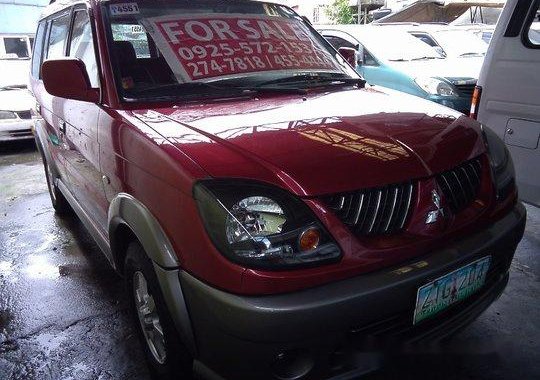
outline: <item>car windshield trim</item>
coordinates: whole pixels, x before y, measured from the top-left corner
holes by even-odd
[[[147,2],[139,3],[137,10],[127,14],[118,14],[118,10],[113,11],[116,1],[104,4],[104,19],[108,28],[109,47],[120,100],[129,101],[156,99],[208,97],[207,92],[214,91],[213,97],[244,96],[246,91],[285,93],[305,93],[306,88],[319,86],[309,77],[299,86],[292,87],[279,84],[272,86],[259,84],[293,76],[299,81],[306,72],[318,76],[326,75],[349,79],[360,85],[362,79],[331,46],[295,13],[290,8],[281,5],[261,2],[253,3],[246,2],[230,3],[234,11],[222,10],[230,7],[203,0],[196,3],[179,3],[166,1],[158,4]],[[161,65],[161,71],[170,73],[167,78],[147,83],[139,83],[135,75],[126,75],[123,71],[128,67],[122,59],[128,54],[133,61],[149,65],[143,68],[137,68],[137,75],[143,76],[154,69],[151,65]],[[193,44],[193,40],[181,40],[182,44],[174,45],[183,37],[171,25],[186,31],[188,22],[198,27],[199,38],[206,31],[204,23],[216,23],[220,28],[213,31],[220,39],[215,38]],[[200,63],[198,70],[205,72],[196,79],[190,69]],[[231,55],[231,59],[222,58],[210,60],[210,53],[225,56]],[[259,39],[248,40],[246,36],[253,37],[253,33],[259,33]],[[128,36],[117,34],[123,30],[129,30]],[[227,83],[227,89],[220,88],[219,82]],[[237,37],[234,41],[226,40],[231,34]],[[257,13],[254,9],[264,9],[267,13]],[[201,12],[212,5],[213,11]],[[183,94],[170,93],[181,89]],[[127,54],[117,53],[122,48]],[[267,26],[275,29],[268,33]],[[287,36],[280,39],[278,33]],[[224,36],[217,32],[227,31]],[[252,7],[246,10],[241,7]]]

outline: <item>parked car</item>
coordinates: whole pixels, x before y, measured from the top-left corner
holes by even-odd
[[[28,76],[30,61],[30,41],[28,36],[10,35],[0,35],[0,141],[27,139],[33,139],[32,128],[36,114],[32,110],[35,105],[35,101],[27,89]]]
[[[247,1],[145,2],[123,2],[51,3],[38,25],[30,81],[44,120],[36,125],[36,140],[42,155],[52,202],[58,214],[75,211],[115,269],[124,276],[133,313],[154,375],[180,377],[193,371],[200,377],[239,379],[316,379],[363,374],[367,364],[361,360],[366,340],[383,348],[385,342],[441,339],[469,323],[502,294],[507,282],[510,263],[524,230],[526,212],[512,185],[513,165],[500,139],[474,120],[438,104],[392,90],[365,86],[364,80],[316,31],[290,8],[276,4]],[[145,37],[124,31],[143,27]],[[139,55],[131,41],[137,40]]]
[[[453,29],[446,27],[442,27],[438,25],[425,25],[421,24],[410,28],[408,32],[439,51],[446,57],[451,58],[459,58],[484,57],[488,48],[488,44],[481,38],[471,32]]]
[[[357,70],[366,80],[370,85],[378,85],[401,91],[427,99],[468,114],[474,89],[482,61],[481,57],[475,57],[466,59],[446,59],[432,48],[409,34],[405,31],[386,26],[334,25],[317,27],[323,36],[337,49],[344,47],[357,49],[359,58],[356,66]]]
[[[540,77],[538,69],[540,65],[540,27],[538,9],[538,2],[515,0],[508,0],[494,33],[480,76],[471,111],[471,115],[479,120],[482,124],[489,125],[504,141],[516,164],[516,176],[521,198],[530,203],[540,206],[540,168],[538,164],[540,157],[540,100],[538,95],[540,90]]]

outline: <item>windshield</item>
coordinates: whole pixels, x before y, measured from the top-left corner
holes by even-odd
[[[368,31],[363,31],[359,41],[372,53],[377,57],[390,61],[405,61],[429,59],[438,59],[443,57],[431,47],[405,31],[397,30],[382,30],[382,28],[375,29]]]
[[[2,45],[0,51],[2,53],[0,57],[2,59],[29,59],[30,57],[28,45],[28,41],[27,37],[1,37],[1,43]]]
[[[464,31],[438,31],[433,33],[435,38],[439,44],[444,50],[448,56],[453,57],[479,56],[483,56],[487,53],[488,44],[481,38],[470,32]]]
[[[220,93],[270,84],[274,87],[295,86],[304,88],[317,82],[312,78],[358,78],[355,72],[329,46],[320,36],[312,32],[302,19],[287,7],[259,2],[224,2],[208,1],[186,2],[162,2],[140,1],[136,3],[109,3],[105,5],[109,21],[113,63],[121,94],[126,100],[157,99],[166,96],[190,96],[200,93]]]

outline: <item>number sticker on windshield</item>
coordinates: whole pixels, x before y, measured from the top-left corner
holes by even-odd
[[[111,4],[109,10],[110,8],[110,12],[111,16],[126,15],[135,14],[139,14],[139,8],[137,3],[120,3],[118,4]]]

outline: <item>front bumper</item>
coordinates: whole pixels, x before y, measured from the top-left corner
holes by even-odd
[[[400,266],[318,287],[288,294],[265,296],[238,296],[221,291],[207,285],[185,272],[180,271],[180,281],[189,312],[198,351],[197,364],[208,375],[217,373],[227,379],[254,378],[261,379],[290,378],[315,379],[330,378],[341,379],[354,378],[369,369],[363,367],[362,352],[382,351],[399,343],[429,341],[445,337],[470,323],[502,293],[508,280],[508,271],[517,245],[523,236],[527,211],[519,202],[510,213],[483,231],[454,242],[445,248]],[[474,295],[432,318],[413,327],[412,321],[417,289],[444,274],[486,255],[492,255],[492,262],[484,287]],[[297,377],[306,371],[305,376]]]
[[[0,121],[0,141],[6,141],[26,139],[32,139],[33,137],[32,128],[34,123],[34,119],[16,119],[14,120],[4,120]]]

